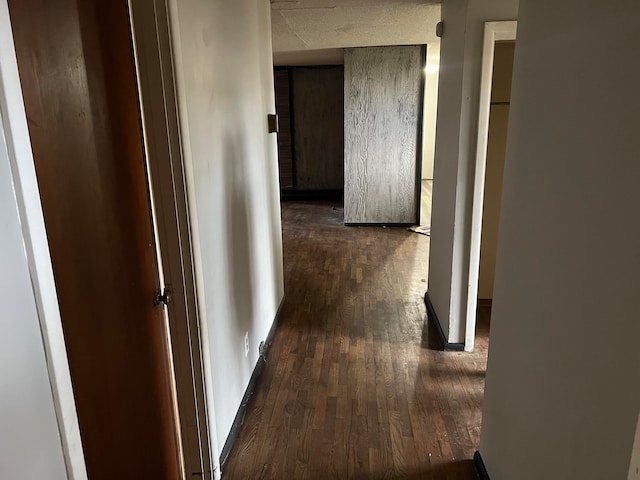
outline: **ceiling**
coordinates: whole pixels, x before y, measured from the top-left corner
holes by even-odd
[[[274,61],[275,65],[327,64],[342,63],[342,48],[369,46],[426,44],[440,41],[435,35],[435,25],[440,19],[440,3],[427,0],[271,0]]]

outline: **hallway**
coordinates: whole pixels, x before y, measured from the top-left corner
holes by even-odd
[[[286,303],[265,366],[247,410],[245,421],[223,471],[224,479],[313,479],[382,478],[465,480],[477,478],[470,458],[478,446],[488,338],[486,323],[480,320],[475,353],[439,352],[436,333],[427,328],[424,299],[430,238],[398,228],[344,227],[342,206],[325,203],[284,202],[282,206]]]

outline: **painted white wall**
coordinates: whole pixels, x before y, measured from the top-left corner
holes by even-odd
[[[434,174],[431,240],[429,267],[429,295],[449,342],[464,342],[467,293],[474,167],[477,133],[484,21],[516,20],[518,12],[518,0],[448,0],[442,4],[442,19],[444,23],[444,34],[441,40],[441,48]]]
[[[55,480],[67,479],[61,440],[58,427],[34,292],[31,281],[19,216],[2,121],[0,119],[0,224],[2,228],[0,239],[0,302],[1,307],[0,322],[0,478],[23,479],[49,478]]]
[[[492,479],[619,480],[627,479],[640,404],[640,361],[638,312],[640,257],[638,250],[640,183],[640,64],[635,60],[640,44],[640,4],[635,0],[612,0],[605,7],[598,0],[571,0],[553,1],[521,0],[515,61],[489,353],[480,450]],[[609,32],[592,42],[594,32]]]
[[[425,88],[424,99],[423,122],[422,167],[421,178],[432,180],[433,178],[435,146],[436,122],[437,118],[438,85],[440,54],[440,41],[428,43],[425,70]]]
[[[187,2],[171,1],[172,26],[181,126],[191,217],[200,312],[202,316],[208,402],[215,424],[214,450],[224,444],[257,360],[259,344],[267,335],[284,294],[276,135],[267,133],[267,113],[275,113],[269,0],[194,0]],[[250,351],[246,358],[244,351],[244,334],[249,331]]]

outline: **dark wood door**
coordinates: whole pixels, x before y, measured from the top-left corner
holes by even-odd
[[[89,479],[178,479],[179,463],[163,311],[152,304],[158,276],[155,256],[127,2],[95,0],[9,0],[9,4],[24,97],[59,301]]]
[[[279,130],[277,135],[279,172],[280,186],[281,190],[291,190],[295,188],[294,180],[293,161],[293,148],[291,118],[290,83],[289,68],[276,68],[274,71],[274,84],[275,90],[276,112],[278,116]]]

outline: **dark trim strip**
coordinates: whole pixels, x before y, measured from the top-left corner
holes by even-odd
[[[265,364],[269,348],[273,340],[285,301],[284,296],[278,308],[278,309],[271,327],[266,339],[260,346],[260,354],[249,381],[242,400],[235,417],[232,426],[220,455],[220,460],[221,470],[223,471],[233,446],[242,426],[247,410],[248,404],[252,396]]]
[[[492,299],[478,299],[477,302],[477,306],[480,307],[491,308],[492,306]]]
[[[295,144],[295,124],[294,101],[294,92],[293,71],[292,67],[286,67],[288,73],[289,91],[289,105],[290,127],[291,154],[292,164],[292,181],[293,189],[297,191],[297,160]]]
[[[325,200],[336,201],[343,202],[344,193],[343,189],[338,189],[334,190],[281,190],[281,201],[302,201]]]
[[[474,464],[476,468],[479,478],[479,480],[490,480],[488,473],[480,453],[479,451],[475,451],[473,458]]]
[[[432,303],[431,302],[429,297],[428,292],[425,292],[424,300],[427,309],[428,319],[432,321],[437,330],[442,345],[443,351],[464,351],[464,343],[450,343],[448,342],[441,325]]]
[[[510,104],[510,102],[508,101],[493,101],[495,102],[490,102],[490,106],[509,106]]]
[[[387,223],[381,222],[383,223],[365,223],[349,222],[345,222],[343,225],[351,227],[406,227],[410,227],[415,225],[415,223],[392,223],[394,222]]]

